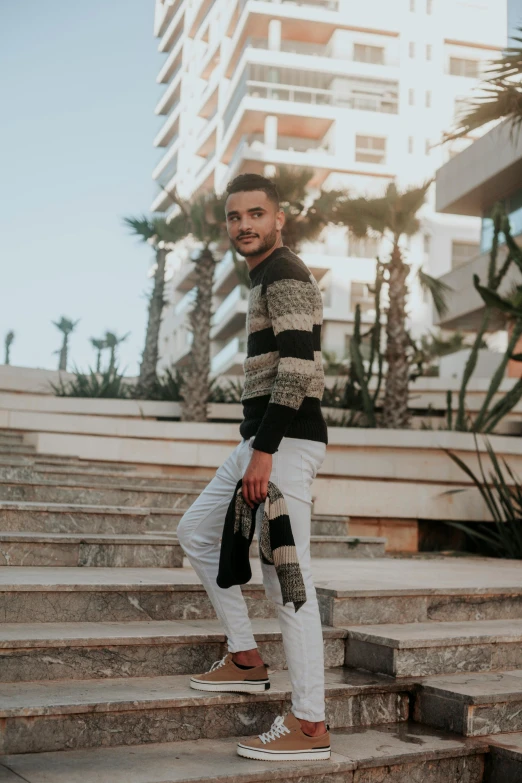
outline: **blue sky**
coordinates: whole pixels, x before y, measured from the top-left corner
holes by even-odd
[[[518,28],[522,26],[522,0],[508,0],[508,24],[511,31],[515,28]]]
[[[145,332],[147,275],[152,259],[151,248],[129,235],[121,224],[123,215],[147,212],[154,191],[150,173],[160,154],[151,145],[161,120],[154,115],[154,107],[161,91],[154,81],[161,62],[153,35],[153,0],[91,0],[84,2],[57,0],[27,0],[4,4],[0,29],[0,95],[2,118],[0,125],[0,260],[2,283],[0,287],[0,334],[3,360],[3,337],[10,328],[16,332],[11,359],[13,364],[54,368],[58,358],[52,354],[60,345],[60,332],[50,323],[64,315],[81,321],[71,340],[71,357],[79,366],[86,367],[95,359],[88,337],[100,335],[106,330],[132,334],[121,350],[121,362],[131,374],[137,370]]]

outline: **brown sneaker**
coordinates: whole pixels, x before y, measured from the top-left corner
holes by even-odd
[[[214,663],[208,672],[192,676],[190,680],[190,686],[195,689],[208,691],[241,692],[251,693],[268,690],[270,686],[267,669],[264,664],[253,668],[243,669],[237,666],[232,659],[232,653],[228,653],[223,659]]]
[[[300,721],[290,712],[286,717],[278,716],[269,731],[245,742],[239,742],[237,746],[237,754],[250,759],[282,761],[286,760],[326,760],[330,758],[331,752],[329,731],[316,737],[310,737],[302,731]]]

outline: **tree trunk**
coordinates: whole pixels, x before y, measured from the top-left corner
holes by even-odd
[[[156,248],[156,268],[153,289],[149,304],[146,337],[138,382],[138,392],[140,397],[147,398],[153,390],[157,379],[156,370],[159,354],[159,335],[164,304],[165,274],[166,257],[168,252],[167,248]]]
[[[404,263],[397,242],[395,242],[388,268],[389,274],[389,307],[387,317],[386,333],[387,337],[386,358],[388,366],[386,381],[382,421],[382,426],[386,428],[408,428],[410,423],[410,416],[408,406],[408,396],[410,363],[408,355],[409,340],[406,328],[406,308],[407,289],[406,280],[409,273],[409,265]]]
[[[182,411],[181,420],[203,422],[207,420],[207,410],[210,391],[210,335],[212,311],[212,295],[215,265],[215,261],[212,253],[207,247],[201,253],[196,263],[197,281],[196,300],[189,317],[193,340],[187,368],[182,371]]]
[[[62,346],[60,351],[59,358],[59,365],[58,369],[61,371],[67,371],[68,351],[68,334],[64,333]]]

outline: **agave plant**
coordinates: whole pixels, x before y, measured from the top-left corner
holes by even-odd
[[[475,443],[480,475],[476,475],[460,458],[450,451],[446,452],[471,480],[480,493],[493,519],[493,523],[446,523],[466,533],[475,544],[481,553],[503,558],[522,559],[522,484],[505,460],[500,463],[489,441],[485,439],[486,450],[493,467],[486,476],[476,436]]]
[[[4,342],[5,353],[4,360],[5,365],[10,365],[10,349],[15,337],[15,333],[11,330],[5,335]]]
[[[61,377],[57,384],[50,384],[56,396],[65,397],[128,399],[131,391],[124,379],[124,375],[118,371],[117,367],[112,367],[100,374],[91,368],[85,373],[75,369],[73,379],[65,383]]]

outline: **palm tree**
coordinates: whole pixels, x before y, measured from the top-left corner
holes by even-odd
[[[107,331],[105,334],[105,340],[104,338],[105,347],[110,350],[110,358],[108,370],[109,374],[115,371],[116,365],[116,350],[119,344],[120,344],[126,340],[130,333],[125,334],[123,337],[119,337],[114,333]]]
[[[314,173],[312,169],[300,167],[289,167],[281,166],[275,176],[271,177],[279,192],[281,207],[285,213],[285,224],[282,234],[284,244],[297,253],[304,243],[317,239],[325,227],[332,222],[337,222],[337,206],[346,199],[346,192],[338,190],[325,191],[321,190],[314,198],[310,194],[308,184]]]
[[[206,421],[211,388],[210,381],[210,355],[213,285],[217,254],[222,255],[229,246],[225,218],[225,198],[214,193],[201,194],[191,201],[182,200],[175,190],[168,194],[178,210],[176,218],[184,237],[190,237],[198,243],[198,249],[193,252],[192,259],[195,263],[196,281],[196,294],[194,304],[189,314],[189,325],[193,337],[187,365],[182,372],[182,421]]]
[[[335,210],[337,220],[348,227],[355,237],[364,238],[371,232],[376,232],[380,235],[391,240],[391,252],[388,262],[383,264],[389,299],[386,327],[386,350],[385,357],[388,365],[381,425],[387,428],[404,428],[409,426],[408,391],[411,360],[411,340],[407,328],[406,306],[408,293],[407,280],[411,266],[404,261],[401,245],[403,237],[410,237],[418,232],[420,223],[417,215],[425,200],[430,181],[418,187],[410,188],[400,192],[394,182],[389,185],[383,197],[371,198],[361,197],[339,201]],[[442,313],[445,307],[444,294],[448,287],[425,273],[420,274],[421,285],[432,292],[435,306]]]
[[[124,222],[131,231],[153,247],[155,251],[155,261],[153,289],[149,300],[147,329],[137,388],[139,396],[146,398],[152,394],[157,380],[156,368],[159,356],[159,335],[163,310],[165,303],[165,276],[166,258],[175,243],[185,235],[180,218],[175,218],[169,222],[164,218],[157,217],[149,218],[143,216],[138,218],[130,217],[124,218]]]
[[[519,130],[522,122],[522,90],[520,79],[522,72],[522,38],[514,36],[514,40],[520,45],[507,48],[503,56],[491,62],[487,71],[486,78],[481,87],[483,94],[469,102],[469,109],[457,118],[455,129],[445,137],[447,141],[465,136],[471,132],[491,122],[506,119],[514,130]],[[522,28],[518,28],[518,32],[522,32]]]
[[[59,322],[52,322],[63,334],[62,348],[55,352],[59,354],[59,364],[58,369],[62,371],[67,371],[68,355],[68,345],[69,337],[76,327],[79,321],[72,321],[66,317],[62,316]]]
[[[6,333],[4,340],[5,354],[4,364],[9,366],[10,362],[10,349],[15,337],[15,332],[11,330]]]
[[[108,347],[106,340],[103,338],[98,338],[100,339],[90,337],[90,341],[92,345],[96,350],[96,373],[101,373],[101,357],[102,351]]]

